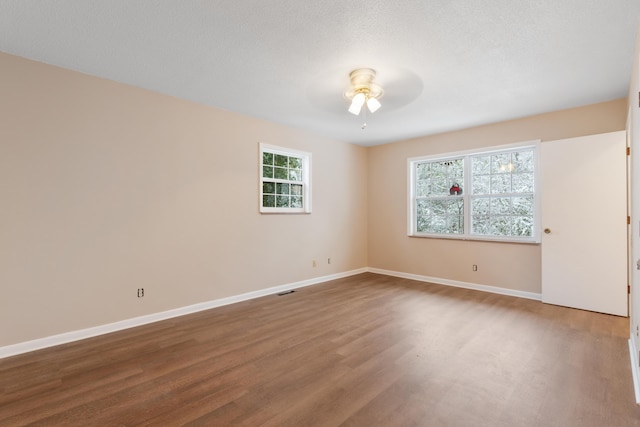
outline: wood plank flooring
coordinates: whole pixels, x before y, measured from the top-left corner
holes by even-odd
[[[640,426],[640,407],[635,406],[628,351],[629,319],[547,305],[534,301],[412,281],[368,273],[297,290],[288,296],[270,296],[69,344],[0,360],[0,426],[411,426]]]

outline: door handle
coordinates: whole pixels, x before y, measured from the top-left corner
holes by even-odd
[[[548,228],[545,228],[544,231],[545,234],[550,234],[551,232],[552,231]]]

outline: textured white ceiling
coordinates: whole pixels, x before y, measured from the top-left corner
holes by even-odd
[[[218,0],[214,1],[122,0],[0,0],[0,50],[5,52],[319,133],[336,139],[363,145],[372,145],[609,100],[626,96],[632,63],[633,45],[640,15],[640,0],[313,0]],[[376,81],[384,87],[383,107],[368,119],[367,130],[360,130],[360,119],[347,113],[348,102],[342,98],[352,68],[371,67],[379,72]]]

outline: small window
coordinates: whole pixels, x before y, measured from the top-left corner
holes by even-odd
[[[310,153],[274,146],[260,143],[260,213],[311,213],[311,196],[310,179],[311,157]]]
[[[468,152],[435,157],[409,158],[409,236],[437,237],[528,242],[539,242],[539,217],[537,185],[537,143],[527,143],[495,148],[484,151]]]

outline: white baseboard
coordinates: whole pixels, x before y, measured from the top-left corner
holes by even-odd
[[[640,404],[640,377],[639,366],[640,360],[638,360],[638,350],[635,345],[635,341],[632,337],[629,340],[630,359],[631,363],[632,375],[634,386],[635,396],[636,400],[636,404]]]
[[[325,282],[367,272],[368,268],[364,268],[315,278],[233,296],[196,304],[107,324],[89,328],[55,335],[11,345],[0,347],[0,359],[41,349],[80,340],[168,319],[256,298]]]
[[[541,294],[522,291],[492,286],[459,281],[432,277],[386,270],[374,268],[368,268],[367,271],[374,273],[425,282],[475,290],[523,298],[534,300],[541,301]]]

